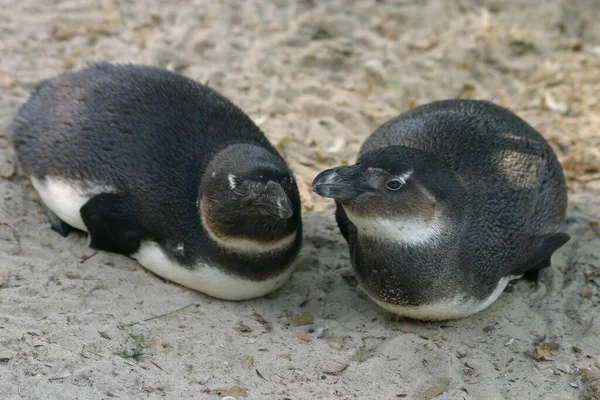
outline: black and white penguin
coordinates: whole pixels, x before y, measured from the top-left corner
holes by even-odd
[[[302,240],[300,199],[294,177],[284,160],[249,117],[226,98],[208,87],[175,73],[153,67],[102,63],[41,82],[16,117],[12,126],[15,150],[22,170],[29,176],[47,209],[53,228],[64,236],[73,228],[88,232],[91,248],[130,256],[152,272],[171,281],[221,299],[240,300],[262,296],[279,288],[291,275]]]
[[[549,266],[552,253],[569,240],[569,235],[559,232],[565,216],[567,196],[563,172],[554,152],[541,135],[512,112],[486,101],[446,100],[417,107],[382,125],[363,144],[356,164],[325,170],[314,179],[313,189],[317,194],[336,199],[336,217],[340,230],[349,244],[351,259],[359,281],[371,298],[380,306],[399,315],[421,320],[441,320],[462,318],[485,309],[499,297],[509,281],[525,276],[535,277],[541,269]]]

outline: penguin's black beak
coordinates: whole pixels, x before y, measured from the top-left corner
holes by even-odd
[[[332,198],[339,201],[352,200],[362,194],[367,190],[366,183],[360,172],[360,168],[357,164],[350,166],[343,166],[323,171],[316,176],[312,184],[313,191],[321,196]]]
[[[281,185],[275,182],[271,181],[267,183],[263,192],[256,200],[253,204],[261,208],[269,214],[277,217],[283,220],[286,220],[292,217],[294,213],[293,205],[289,197]]]

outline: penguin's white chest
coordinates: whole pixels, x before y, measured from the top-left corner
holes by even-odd
[[[199,264],[190,269],[180,265],[169,257],[157,243],[150,241],[141,243],[139,250],[131,256],[149,270],[166,279],[217,298],[236,301],[249,299],[263,296],[274,291],[280,287],[288,280],[294,269],[293,265],[288,266],[280,275],[262,281],[253,281],[229,274],[207,264]]]
[[[265,280],[257,281],[250,280],[226,273],[220,269],[207,264],[198,264],[191,269],[179,264],[168,256],[157,243],[150,241],[141,242],[140,247],[136,253],[131,256],[147,269],[168,280],[217,298],[228,300],[243,300],[263,296],[274,291],[283,285],[290,277],[294,269],[293,259],[283,272],[276,276]],[[31,176],[32,183],[44,204],[63,221],[72,227],[88,232],[80,214],[80,210],[93,196],[103,193],[114,193],[116,189],[106,186],[92,185],[88,183],[68,181],[60,178],[47,177],[41,180]],[[291,245],[295,237],[295,233],[270,246],[261,245],[242,241],[225,241],[218,243],[230,250],[246,252],[259,252],[277,250]],[[179,244],[175,250],[179,252],[185,251],[184,244]]]
[[[464,318],[479,312],[485,309],[498,299],[510,281],[520,278],[522,276],[508,276],[500,279],[494,291],[486,298],[482,300],[477,300],[463,296],[458,296],[441,302],[429,303],[417,306],[403,306],[382,301],[371,296],[372,300],[381,307],[390,312],[405,317],[422,320],[447,320]]]
[[[81,207],[87,203],[93,196],[103,193],[110,193],[116,190],[108,186],[93,185],[82,182],[71,181],[53,177],[47,177],[41,180],[31,176],[31,183],[38,193],[41,199],[46,206],[63,221],[69,225],[80,230],[87,231],[86,227],[81,217],[80,212]]]

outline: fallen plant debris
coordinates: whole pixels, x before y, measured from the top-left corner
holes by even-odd
[[[138,359],[142,354],[144,349],[148,347],[146,341],[146,337],[142,334],[132,334],[131,337],[133,339],[133,343],[131,347],[127,347],[122,351],[114,353],[114,354],[119,356],[123,358],[131,358]]]
[[[303,313],[293,315],[289,319],[288,317],[287,323],[293,326],[302,326],[309,325],[313,324],[314,320],[313,316],[310,313],[306,312],[301,312]]]
[[[247,390],[239,386],[233,386],[229,388],[223,388],[212,390],[211,389],[210,393],[215,394],[221,397],[229,397],[227,396],[233,397],[237,399],[244,397],[244,398],[248,396]]]
[[[328,342],[328,345],[332,348],[336,350],[341,350],[344,346],[344,337],[339,335],[332,335]]]
[[[349,364],[339,364],[338,362],[338,365],[333,367],[326,363],[326,366],[320,371],[323,373],[327,375],[337,376],[339,375],[346,370],[349,366]]]
[[[99,335],[103,338],[108,340],[112,340],[110,336],[105,332],[98,331]]]
[[[264,319],[263,316],[257,313],[252,313],[253,316],[256,320],[258,322],[264,326],[267,332],[273,330],[273,328],[272,324]]]
[[[253,331],[249,326],[244,324],[240,321],[237,327],[236,328],[237,331],[241,333],[249,333]]]
[[[349,285],[353,287],[357,286],[358,284],[357,278],[356,278],[355,274],[354,274],[350,272],[346,272],[341,275],[342,279]]]
[[[166,342],[160,338],[156,337],[155,337],[150,340],[149,346],[148,346],[151,351],[156,351],[160,349],[164,349],[168,347],[168,346],[167,342]]]
[[[14,175],[16,171],[16,164],[14,159],[11,154],[6,154],[5,157],[5,162],[1,164],[0,165],[0,177],[7,179]]]
[[[298,339],[309,342],[311,340],[309,335],[308,334],[309,333],[302,333],[298,333],[297,336]]]
[[[590,221],[588,224],[588,225],[592,231],[593,231],[596,236],[600,237],[600,222],[594,221]]]
[[[449,386],[449,378],[439,378],[437,384],[429,387],[423,392],[422,398],[425,400],[429,400],[433,399],[446,391]]]
[[[98,254],[98,252],[95,252],[90,255],[88,255],[84,254],[81,258],[80,260],[80,264],[82,264],[86,262]]]
[[[244,357],[243,364],[247,369],[249,369],[253,366],[254,362],[254,357],[251,355],[246,355],[248,356]]]
[[[344,347],[344,336],[334,334],[330,329],[324,329],[321,334],[319,334],[318,338],[321,339],[327,339],[328,346],[334,349],[339,350]]]
[[[188,308],[194,305],[199,306],[199,305],[195,303],[192,303],[182,307],[164,314],[159,315],[138,321],[126,324],[123,324],[119,326],[122,328],[137,325],[143,322],[147,322],[152,320],[161,318],[170,315]]]
[[[278,150],[283,152],[284,151],[286,146],[294,140],[291,136],[284,136],[276,143],[276,147]]]
[[[559,344],[552,342],[545,342],[537,344],[532,350],[526,352],[530,357],[537,361],[553,361],[555,356],[560,348]]]
[[[352,357],[352,359],[360,363],[363,362],[373,356],[374,349],[373,348],[369,348],[364,344],[360,347],[359,347]]]
[[[600,375],[599,375],[587,368],[581,368],[575,375],[580,377],[581,382],[584,387],[583,399],[588,400],[600,400]]]

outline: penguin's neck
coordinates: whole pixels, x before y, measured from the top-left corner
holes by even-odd
[[[263,240],[251,238],[233,237],[219,232],[211,226],[210,222],[201,208],[199,211],[204,231],[210,240],[227,252],[243,255],[248,255],[259,256],[262,254],[269,254],[283,252],[287,251],[297,240],[297,229],[286,235],[273,240]]]
[[[395,243],[406,246],[429,246],[438,242],[443,238],[447,238],[460,225],[460,216],[448,212],[442,207],[435,212],[432,218],[425,219],[420,217],[408,218],[395,218],[392,216],[373,216],[365,217],[352,213],[352,211],[345,209],[346,214],[350,220],[356,227],[358,237],[381,242],[388,242]]]

